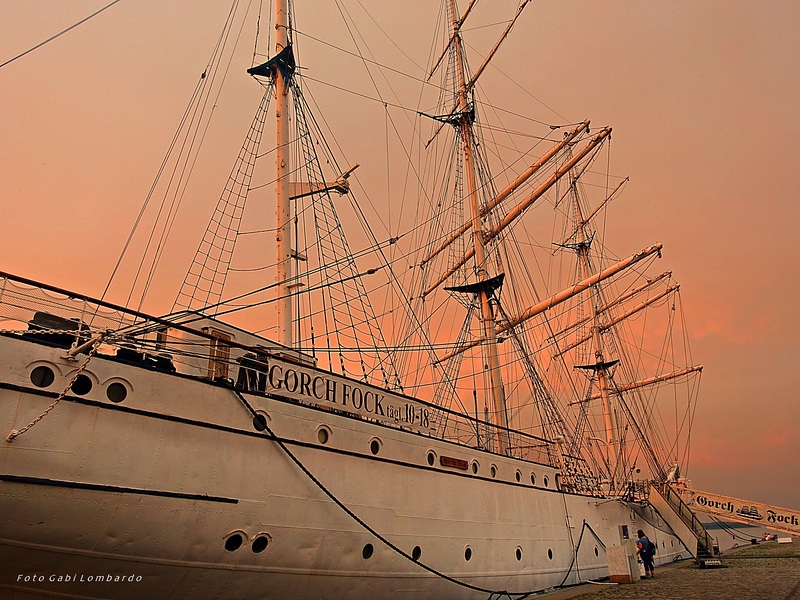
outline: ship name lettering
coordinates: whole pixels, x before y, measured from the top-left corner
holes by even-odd
[[[356,387],[353,387],[351,397],[353,407],[360,410],[364,403],[363,394],[360,388]]]
[[[385,416],[383,407],[381,403],[384,399],[383,395],[378,396],[377,394],[374,394],[375,400],[375,408],[373,412],[376,414],[380,414],[381,416]]]
[[[313,391],[313,395],[316,399],[321,400],[325,398],[325,385],[326,380],[319,376],[318,376],[313,379],[311,386]],[[330,384],[330,379],[326,381]],[[320,384],[324,384],[321,387]]]
[[[767,512],[767,521],[771,523],[783,523],[796,526],[800,524],[796,515],[784,515],[768,509]]]
[[[305,372],[300,372],[300,393],[305,395],[309,397],[312,395],[310,390],[311,376]]]
[[[385,395],[370,389],[365,389],[357,385],[352,385],[323,376],[273,363],[264,374],[265,382],[272,390],[280,390],[344,406],[351,406],[356,410],[382,417],[387,417],[395,422],[401,422],[426,428],[430,426],[429,409],[408,402],[399,406],[389,403]]]
[[[275,375],[276,369],[279,373],[278,378],[282,372],[282,368],[276,364],[271,367],[269,371],[269,375],[268,377],[270,386],[274,389],[280,389],[282,386],[280,379],[276,380]]]
[[[287,369],[284,376],[284,384],[285,388],[288,392],[292,393],[296,392],[298,386],[299,380],[296,372],[292,369]],[[290,383],[290,375],[291,377],[291,386]]]
[[[332,403],[336,403],[336,399],[337,381],[328,379],[326,382],[326,399]]]
[[[350,398],[351,390],[351,386],[347,385],[348,384],[343,384],[342,387],[343,391],[342,396],[342,404],[343,406],[347,406],[347,402]]]
[[[733,514],[735,508],[732,502],[722,502],[708,499],[704,496],[698,496],[697,500],[697,504],[701,506],[706,506],[710,508],[714,508],[722,511],[726,511]]]

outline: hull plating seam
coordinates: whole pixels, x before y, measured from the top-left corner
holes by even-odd
[[[124,487],[101,484],[97,484],[32,477],[9,475],[1,474],[0,481],[4,481],[16,483],[40,485],[78,489],[94,490],[107,492],[137,494],[193,500],[199,500],[222,503],[235,504],[239,503],[238,499],[200,494],[194,494],[139,488]]]
[[[63,401],[109,410],[120,411],[145,417],[181,423],[224,432],[282,442],[290,445],[308,448],[380,462],[429,471],[502,485],[532,489],[544,492],[564,494],[592,498],[592,496],[561,490],[519,483],[453,471],[433,468],[426,465],[418,464],[360,453],[332,447],[279,437],[265,432],[250,431],[227,426],[129,407],[101,402],[73,396],[64,396]],[[0,383],[0,389],[9,389],[36,395],[56,398],[56,393],[10,384]],[[307,406],[279,397],[274,398],[270,395],[272,399],[299,406],[311,410],[320,410],[312,406]],[[520,461],[526,464],[541,465],[530,461]],[[353,419],[345,415],[335,415],[344,419]],[[430,438],[438,442],[450,443],[436,438]],[[333,414],[327,411],[321,411],[328,415]],[[243,410],[248,411],[247,406],[242,406]],[[239,391],[230,389],[235,393]],[[470,450],[478,452],[475,448]]]

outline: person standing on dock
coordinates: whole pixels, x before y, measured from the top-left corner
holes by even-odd
[[[642,530],[637,530],[637,553],[641,558],[645,567],[645,577],[654,577],[653,550],[653,546]]]

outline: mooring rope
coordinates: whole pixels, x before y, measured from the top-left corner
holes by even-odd
[[[510,600],[523,600],[541,591],[518,592],[498,591],[480,587],[457,579],[439,571],[417,560],[387,539],[359,517],[322,484],[294,454],[286,445],[271,429],[263,416],[258,413],[254,409],[240,392],[234,388],[233,391],[253,416],[255,418],[261,417],[260,422],[271,437],[283,451],[303,472],[316,486],[349,516],[372,535],[396,553],[434,575],[452,583],[474,591],[488,594],[488,600],[497,600],[506,597]]]

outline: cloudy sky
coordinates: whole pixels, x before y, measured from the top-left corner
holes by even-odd
[[[542,0],[531,3],[494,62],[483,91],[497,91],[508,108],[546,122],[576,122],[590,117],[595,125],[614,126],[613,172],[632,179],[616,209],[619,255],[664,242],[664,262],[680,283],[696,361],[705,365],[693,439],[690,478],[699,489],[800,509],[800,371],[799,282],[797,161],[800,155],[800,54],[796,48],[800,4],[791,1],[683,0],[656,3],[631,0]],[[227,0],[204,0],[202,13],[190,0],[125,0],[43,48],[0,68],[0,200],[5,228],[0,240],[0,269],[93,295],[100,294],[231,6]],[[429,58],[438,10],[427,0],[361,0],[321,3],[316,0],[311,15],[296,7],[298,42],[309,76],[372,95],[359,62],[312,39],[332,38],[338,47],[353,49],[338,6],[364,27],[364,38],[388,49],[375,59],[411,74]],[[250,24],[242,30],[241,50],[227,77],[244,82],[218,99],[215,119],[230,118],[232,123],[210,140],[214,151],[199,164],[200,186],[209,188],[214,202],[258,101],[260,90],[242,75],[252,56],[254,30]],[[104,1],[6,0],[0,4],[0,64],[108,4]],[[331,101],[330,127],[346,129],[347,154],[366,164],[373,152],[358,102],[329,86],[319,87],[318,98]],[[472,31],[476,53],[489,48],[517,3],[496,1],[475,15],[490,26]],[[198,231],[165,269],[181,278],[209,214],[199,210],[186,221]],[[154,312],[170,310],[155,298]],[[386,122],[378,111],[381,135]]]

